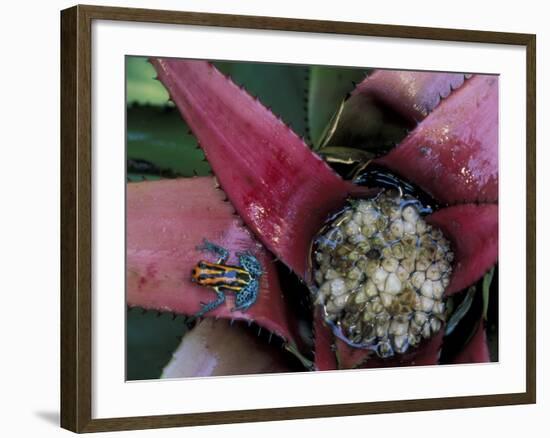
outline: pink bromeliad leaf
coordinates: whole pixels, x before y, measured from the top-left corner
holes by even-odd
[[[323,160],[313,153],[297,135],[258,101],[223,75],[213,66],[207,62],[156,58],[151,60],[159,78],[168,89],[172,98],[199,142],[222,188],[243,220],[265,245],[288,266],[303,278],[306,274],[309,250],[312,238],[322,225],[328,214],[340,207],[349,193],[357,189],[334,173]]]
[[[314,324],[314,351],[315,355],[314,366],[317,371],[333,370],[338,368],[337,367],[336,357],[332,348],[334,336],[331,329],[324,323],[319,307],[315,311],[313,320]]]
[[[452,241],[455,258],[453,269],[449,285],[444,292],[449,295],[462,290],[476,282],[496,263],[498,256],[498,204],[464,204],[439,210],[426,218],[427,222],[441,229],[446,236]]]
[[[478,327],[473,336],[466,345],[452,361],[453,364],[472,363],[483,363],[491,361],[487,344],[486,334],[484,326],[483,320],[480,320]]]
[[[368,357],[373,356],[375,353],[371,350],[357,348],[353,348],[337,337],[334,337],[335,356],[336,356],[339,369],[350,369],[357,368],[366,361]]]
[[[384,166],[415,183],[441,202],[451,204],[471,202],[498,202],[498,78],[494,76],[475,75],[447,98],[398,146],[386,155],[376,160],[377,164]]]
[[[461,86],[464,82],[464,74],[410,71],[390,70],[377,70],[360,83],[352,93],[349,100],[358,99],[373,98],[376,102],[380,103],[395,111],[408,121],[420,122],[436,107],[442,98],[446,98],[454,90]]]
[[[232,327],[227,320],[207,318],[202,321],[185,336],[162,373],[162,378],[171,378],[234,375],[285,372],[290,370],[279,347],[263,342],[245,326],[236,322]]]
[[[229,265],[238,263],[235,252],[251,251],[261,262],[264,273],[261,278],[261,286],[257,301],[245,311],[230,311],[234,306],[233,297],[229,294],[225,303],[204,316],[251,321],[291,342],[296,339],[293,319],[281,291],[275,266],[269,253],[257,242],[234,214],[231,205],[223,201],[224,194],[215,187],[214,179],[210,177],[197,177],[185,179],[153,181],[128,184],[127,192],[127,305],[193,315],[201,309],[201,302],[209,302],[215,299],[215,293],[210,289],[191,282],[191,271],[199,260],[216,261],[217,256],[197,249],[206,239],[223,247],[230,251]]]

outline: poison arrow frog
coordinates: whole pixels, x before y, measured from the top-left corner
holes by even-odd
[[[213,253],[219,257],[215,263],[202,260],[198,262],[192,271],[192,281],[200,285],[214,289],[217,295],[217,299],[202,305],[201,310],[196,313],[192,319],[198,319],[208,312],[218,307],[224,303],[226,298],[226,293],[235,293],[235,307],[230,311],[245,310],[255,303],[259,292],[259,280],[263,272],[261,265],[257,258],[249,252],[241,253],[236,253],[240,264],[236,266],[226,264],[230,253],[224,248],[208,241],[205,239],[203,244],[196,249]]]

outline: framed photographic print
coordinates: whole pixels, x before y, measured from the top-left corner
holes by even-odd
[[[535,35],[88,6],[76,6],[61,12],[62,170],[62,255],[61,426],[77,432],[133,429],[535,403]]]

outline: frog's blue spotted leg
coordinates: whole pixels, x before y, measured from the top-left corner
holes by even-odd
[[[242,268],[249,272],[250,276],[254,278],[259,278],[263,273],[261,265],[257,258],[253,254],[249,252],[243,253],[236,253],[239,259],[239,263]]]
[[[221,264],[225,264],[229,257],[229,252],[224,248],[209,241],[204,238],[203,244],[196,247],[198,250],[210,252],[220,257],[216,263]]]
[[[255,303],[257,299],[259,290],[259,283],[257,278],[253,278],[246,287],[243,288],[240,292],[236,294],[235,298],[235,302],[236,306],[230,310],[232,311],[241,310],[245,310]]]

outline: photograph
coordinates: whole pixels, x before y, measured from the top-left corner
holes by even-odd
[[[125,139],[126,148],[125,267],[126,381],[285,373],[332,372],[381,368],[433,366],[461,367],[473,363],[499,362],[499,333],[499,75],[460,71],[395,70],[383,66],[313,65],[125,55]]]
[[[101,438],[147,437],[222,438],[351,437],[358,435],[417,438],[434,433],[450,438],[516,437],[549,428],[550,380],[541,377],[550,362],[544,291],[550,287],[544,264],[550,201],[545,193],[550,89],[540,78],[548,77],[550,30],[542,2],[483,2],[466,0],[451,9],[434,0],[418,3],[402,0],[378,4],[345,0],[334,2],[187,0],[73,2],[8,2],[2,25],[5,66],[3,145],[9,156],[4,160],[3,279],[3,398],[2,436],[51,438],[100,433]]]

